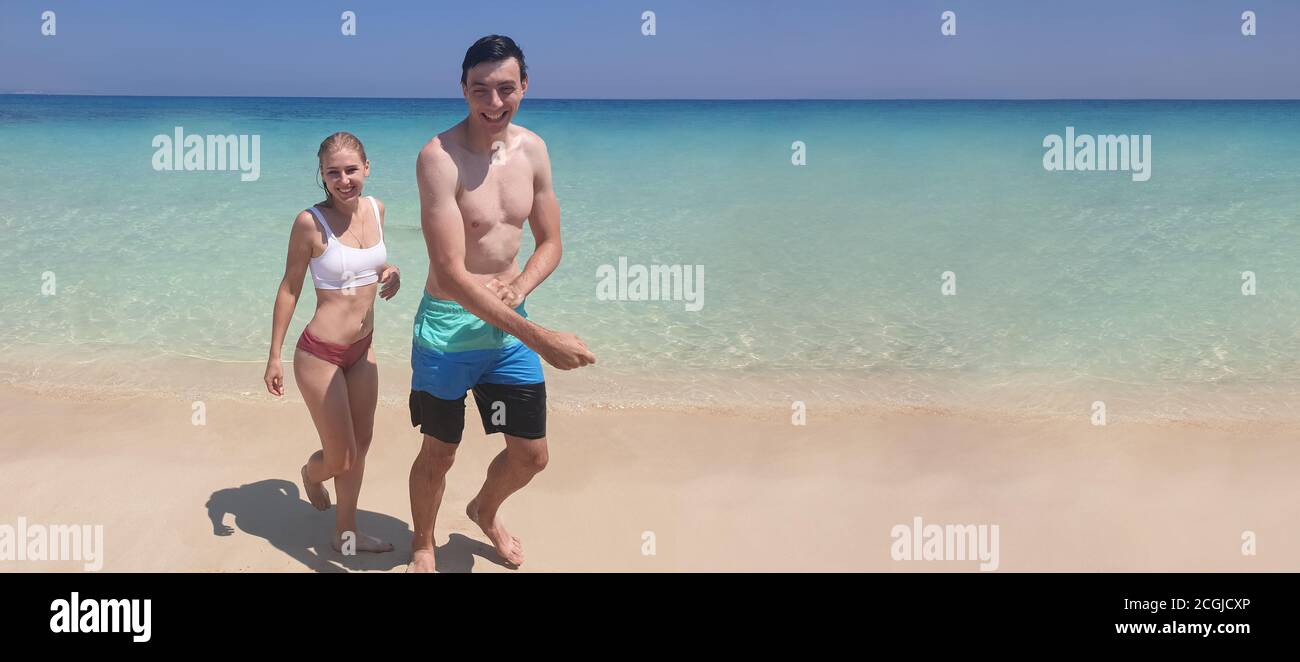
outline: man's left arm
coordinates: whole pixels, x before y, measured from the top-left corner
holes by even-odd
[[[551,168],[545,144],[538,137],[533,153],[528,156],[534,162],[534,196],[528,223],[535,241],[535,250],[522,271],[509,285],[521,300],[543,282],[557,267],[562,255],[559,203],[553,188]]]

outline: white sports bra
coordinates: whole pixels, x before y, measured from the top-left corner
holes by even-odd
[[[386,262],[387,256],[378,206],[373,196],[367,196],[379,227],[379,240],[377,244],[364,248],[355,248],[342,244],[337,238],[321,213],[314,207],[308,209],[320,223],[327,236],[327,245],[322,255],[310,259],[310,269],[315,287],[319,289],[335,290],[368,285],[378,281],[380,271]]]

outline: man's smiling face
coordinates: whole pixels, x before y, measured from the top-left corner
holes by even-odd
[[[517,111],[527,88],[527,80],[522,80],[518,61],[512,57],[503,60],[479,63],[468,70],[463,92],[469,107],[469,117],[471,122],[490,135],[504,131]]]

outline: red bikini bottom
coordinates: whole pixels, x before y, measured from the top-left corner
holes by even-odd
[[[321,359],[346,369],[350,367],[366,355],[371,345],[373,330],[363,338],[349,345],[336,344],[323,341],[311,334],[305,327],[296,346],[306,352]]]

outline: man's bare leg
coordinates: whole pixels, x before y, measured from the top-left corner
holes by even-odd
[[[445,488],[445,475],[454,462],[457,445],[443,442],[429,435],[424,435],[421,449],[411,469],[409,483],[414,533],[412,541],[412,559],[407,572],[434,572],[436,567],[435,557],[434,528],[437,514]]]
[[[524,559],[522,546],[519,539],[509,534],[498,512],[505,499],[529,483],[534,476],[545,468],[548,461],[547,438],[529,439],[505,435],[507,447],[493,459],[488,469],[485,481],[477,496],[467,505],[466,515],[481,528],[504,560],[516,566],[522,565]]]

